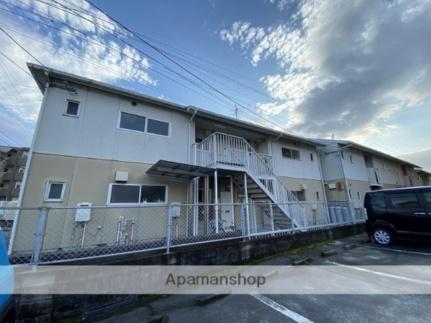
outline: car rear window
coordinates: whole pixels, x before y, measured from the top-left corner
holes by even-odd
[[[431,191],[426,191],[424,192],[423,193],[424,199],[426,207],[427,208],[431,208]]]
[[[386,206],[386,205],[383,193],[376,193],[374,194],[370,194],[370,202],[372,207],[375,208],[385,208]]]
[[[415,193],[399,193],[395,194],[390,194],[389,196],[391,203],[394,208],[409,208],[418,207],[419,203],[417,197]]]

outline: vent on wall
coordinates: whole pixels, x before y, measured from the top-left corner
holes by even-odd
[[[115,181],[118,182],[127,182],[128,180],[128,172],[124,171],[116,171],[115,177]]]

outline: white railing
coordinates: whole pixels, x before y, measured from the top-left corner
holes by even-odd
[[[381,173],[379,169],[373,168],[367,168],[367,172],[369,181],[371,185],[381,185]]]
[[[205,138],[202,142],[193,144],[194,161],[195,165],[207,167],[246,171],[248,175],[252,178],[274,203],[278,203],[280,208],[286,216],[290,218],[297,227],[302,227],[306,226],[303,207],[299,204],[289,204],[289,202],[298,202],[296,196],[289,191],[275,174],[273,169],[272,164],[266,156],[258,153],[253,148],[244,138],[217,132]]]

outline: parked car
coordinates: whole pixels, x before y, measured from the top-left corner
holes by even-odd
[[[431,185],[424,187],[419,187],[395,189],[391,189],[369,192],[365,195],[364,205],[367,210],[368,219],[366,223],[367,231],[368,235],[377,243],[383,245],[390,245],[396,238],[418,239],[431,239]]]
[[[15,322],[16,311],[15,300],[12,294],[13,293],[14,273],[13,268],[9,262],[5,241],[2,231],[0,227],[0,292],[0,322]]]

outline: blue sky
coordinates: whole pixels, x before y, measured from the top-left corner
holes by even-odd
[[[402,155],[431,169],[431,134],[429,123],[431,116],[431,71],[429,31],[431,27],[431,1],[354,0],[350,1],[272,0],[235,0],[139,1],[91,0],[100,8],[163,50],[172,58],[239,103],[239,118],[273,127],[275,123],[285,130],[305,136],[350,139],[394,155]],[[5,0],[0,6],[0,26],[45,65],[125,87],[182,104],[198,106],[230,116],[234,116],[234,103],[210,90],[121,28],[83,0],[71,2],[63,0]],[[29,145],[41,99],[32,79],[0,54],[0,144]],[[27,61],[35,61],[0,31],[0,51],[24,69]]]

